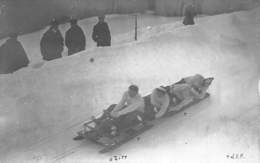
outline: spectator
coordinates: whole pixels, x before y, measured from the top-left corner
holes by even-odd
[[[107,23],[105,21],[105,16],[103,15],[98,17],[99,21],[94,27],[93,29],[92,38],[97,44],[98,47],[107,46],[111,46],[111,37],[109,27]]]
[[[195,24],[194,19],[195,16],[197,15],[195,6],[195,2],[192,3],[194,4],[189,4],[184,7],[184,17],[183,24],[186,25],[193,25]]]
[[[58,27],[59,24],[58,23],[56,20],[53,20],[49,29],[48,30],[43,36],[40,43],[41,51],[42,55],[44,60],[48,60],[47,61],[55,59],[60,58],[62,57],[62,53],[64,44],[64,40]]]
[[[29,63],[29,60],[24,49],[22,45],[18,40],[18,36],[16,33],[12,33],[14,34],[11,34],[9,39],[1,46],[0,55],[0,68],[1,74],[5,74],[12,73],[24,67],[27,67]]]
[[[71,23],[71,28],[66,32],[65,39],[65,45],[67,46],[68,50],[68,55],[71,55],[78,52],[85,50],[86,41],[85,36],[83,30],[79,27],[77,23],[77,19],[72,19],[70,23]]]

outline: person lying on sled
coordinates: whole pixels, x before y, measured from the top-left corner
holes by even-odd
[[[126,91],[123,95],[121,100],[120,101],[111,112],[111,116],[121,123],[123,123],[127,125],[129,124],[137,118],[139,118],[140,119],[142,114],[144,113],[144,101],[140,94],[139,95],[139,90],[138,86],[134,85],[130,85],[132,86],[129,86],[128,91]]]
[[[157,118],[155,119],[162,117],[167,110],[169,106],[170,102],[170,98],[168,94],[166,89],[162,87],[157,87],[159,88],[154,89],[151,95],[151,103],[155,112],[155,117],[153,118]]]
[[[196,74],[196,75],[183,78],[183,79],[176,83],[170,86],[164,87],[169,95],[170,99],[169,109],[162,109],[158,114],[164,115],[165,114],[169,111],[178,111],[184,107],[185,106],[186,106],[194,100],[198,100],[204,98],[207,92],[206,92],[211,83],[214,79],[215,78],[205,78],[201,75],[200,74]]]
[[[183,78],[183,82],[176,83],[170,86],[170,88],[169,92],[173,102],[173,103],[177,104],[175,106],[170,108],[169,111],[178,111],[189,104],[195,100],[200,100],[204,98],[207,92],[208,87],[210,86],[214,78],[205,78],[199,75],[194,75],[194,76]]]
[[[181,79],[179,82],[175,83],[176,84],[181,84],[185,83],[190,85],[197,93],[199,93],[197,97],[198,98],[202,99],[205,96],[206,92],[206,91],[211,83],[211,82],[215,79],[211,77],[209,78],[205,78],[200,74],[194,74],[196,75],[186,77]]]

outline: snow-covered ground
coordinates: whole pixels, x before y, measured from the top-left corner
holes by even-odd
[[[91,48],[76,55],[46,63],[42,67],[36,68],[31,67],[23,69],[11,75],[0,75],[0,143],[0,161],[9,163],[20,162],[110,162],[109,158],[114,155],[127,155],[127,159],[120,162],[153,162],[186,163],[223,163],[227,162],[256,163],[260,162],[259,153],[260,142],[259,135],[259,128],[260,124],[258,84],[260,70],[258,64],[260,57],[260,13],[258,8],[254,10],[199,18],[195,26],[182,26],[180,22],[174,22],[175,18],[165,18],[148,16],[142,19],[154,24],[144,22],[139,41],[135,42],[128,42],[129,29],[123,28],[124,24],[120,18],[109,23],[121,29],[115,37],[122,41],[110,48]],[[192,75],[196,73],[200,73],[206,76],[214,76],[215,80],[210,89],[211,97],[199,104],[186,110],[186,114],[180,113],[169,119],[163,121],[152,129],[141,135],[140,140],[133,140],[111,153],[101,155],[97,153],[100,147],[88,141],[76,142],[71,139],[80,128],[80,123],[105,108],[110,104],[118,102],[123,92],[132,83],[139,85],[142,94],[147,94],[155,87],[172,83],[185,76]],[[36,62],[40,61],[36,44],[41,33],[33,33],[22,38],[24,46],[31,47],[30,58]],[[243,154],[243,158],[234,160],[226,157],[233,154]],[[95,22],[94,18],[86,21]],[[94,62],[90,62],[90,58],[94,58]],[[89,48],[92,44],[88,40]]]

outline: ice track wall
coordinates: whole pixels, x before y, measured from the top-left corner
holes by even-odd
[[[145,11],[149,9],[154,10],[156,14],[167,16],[181,16],[183,12],[183,8],[185,5],[194,1],[200,14],[217,14],[248,9],[259,5],[260,0],[25,0],[21,1],[11,0],[2,0],[0,3],[0,38],[6,36],[10,32],[29,33],[44,27],[49,23],[51,19],[55,17],[60,19],[62,21],[66,21],[70,17],[84,18],[94,16],[103,13],[120,13],[124,14]]]

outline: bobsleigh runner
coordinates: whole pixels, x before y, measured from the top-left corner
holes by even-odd
[[[160,121],[160,119],[155,120],[154,118],[148,118],[146,115],[146,110],[153,106],[149,102],[151,93],[143,98],[145,102],[145,113],[142,115],[137,115],[137,118],[129,125],[125,126],[120,124],[118,128],[117,122],[110,114],[116,105],[112,105],[100,114],[92,117],[89,121],[83,123],[83,129],[77,133],[79,134],[73,140],[82,140],[86,139],[98,144],[104,148],[98,152],[101,153],[105,153],[113,150],[119,147],[123,144],[140,135],[147,130],[151,129],[155,125],[157,121]],[[210,95],[209,93],[205,93],[204,97],[197,99],[193,100],[189,103],[182,107],[180,111],[198,103],[203,100],[209,97]],[[165,118],[170,117],[176,114],[176,111],[168,111],[161,119],[165,119]],[[208,82],[208,86],[211,85],[214,78],[207,78]],[[179,104],[175,102],[170,104],[169,109]],[[106,128],[102,129],[103,123],[112,127]],[[168,85],[164,88],[169,87]],[[179,83],[174,84],[180,84]]]

